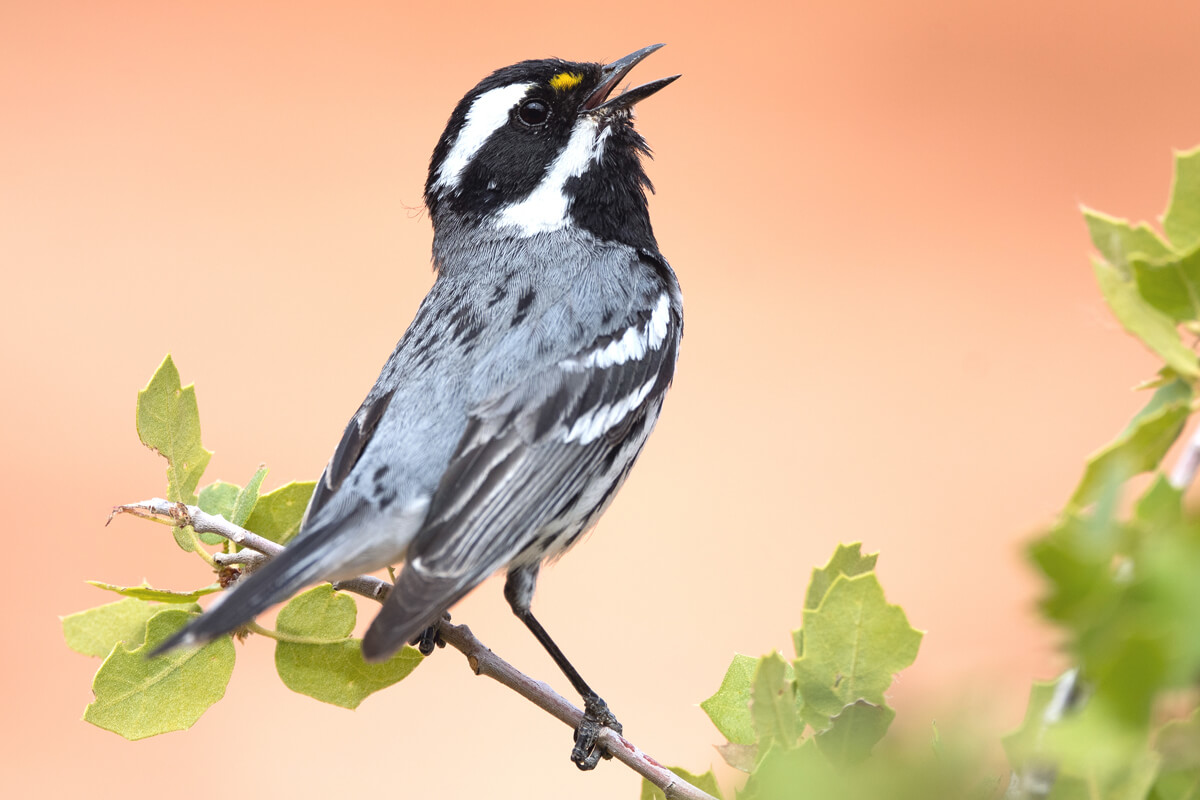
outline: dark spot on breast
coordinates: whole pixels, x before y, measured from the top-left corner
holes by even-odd
[[[475,323],[461,338],[460,343],[465,346],[479,336],[483,329],[482,325]]]
[[[409,328],[409,332],[413,332],[418,331],[425,322],[429,313],[430,304],[423,303]]]
[[[389,465],[382,465],[374,472],[373,477],[373,481],[379,481],[388,473],[389,469]]]
[[[535,291],[531,288],[525,291],[518,300],[516,307],[516,312],[512,320],[511,324],[512,328],[519,324],[525,319],[532,304],[536,297]]]
[[[382,511],[387,509],[396,499],[396,494],[393,493],[381,498],[379,501],[379,509]]]
[[[500,284],[495,287],[488,302],[488,307],[493,307],[504,299],[507,295],[507,289],[505,285]]]
[[[610,308],[605,308],[601,318],[601,325],[606,326],[611,323],[615,315],[615,311]]]

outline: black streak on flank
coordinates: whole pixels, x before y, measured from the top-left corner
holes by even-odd
[[[504,299],[507,295],[507,287],[501,284],[494,287],[491,297],[488,302],[488,307],[493,307]]]
[[[451,319],[452,327],[451,338],[453,342],[462,339],[463,343],[476,337],[480,331],[479,323],[474,318],[473,309],[469,306],[460,306]]]
[[[531,288],[523,293],[519,299],[516,306],[516,312],[511,323],[511,327],[515,327],[524,320],[536,296],[535,291]]]
[[[483,329],[482,325],[476,323],[461,337],[461,343],[464,347],[480,335]]]

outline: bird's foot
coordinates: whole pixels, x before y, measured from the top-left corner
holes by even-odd
[[[441,622],[450,620],[450,613],[445,613],[441,621],[432,625],[427,628],[417,637],[409,643],[415,646],[423,656],[427,656],[431,655],[435,647],[445,647],[446,643],[441,636],[440,628]]]
[[[624,730],[604,701],[598,696],[584,697],[584,715],[575,733],[575,744],[571,754],[571,760],[581,770],[587,771],[595,768],[601,758],[611,758],[611,754],[599,745],[599,736],[603,728],[607,727],[619,734]]]

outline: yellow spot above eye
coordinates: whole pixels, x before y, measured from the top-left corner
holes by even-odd
[[[553,76],[549,82],[551,87],[557,91],[564,91],[578,86],[583,81],[583,76],[577,73],[563,72]]]

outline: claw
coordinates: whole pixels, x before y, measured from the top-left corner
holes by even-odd
[[[620,734],[623,729],[604,701],[597,696],[585,698],[585,706],[584,715],[575,733],[575,744],[571,754],[571,760],[580,770],[587,771],[595,768],[601,758],[611,758],[611,754],[599,745],[599,735],[605,726]]]
[[[410,641],[410,644],[416,646],[419,651],[423,656],[427,656],[431,655],[436,647],[445,647],[446,643],[442,638],[440,632],[440,627],[441,621],[425,629],[418,637]],[[443,614],[443,621],[449,621],[451,618],[449,612]]]

